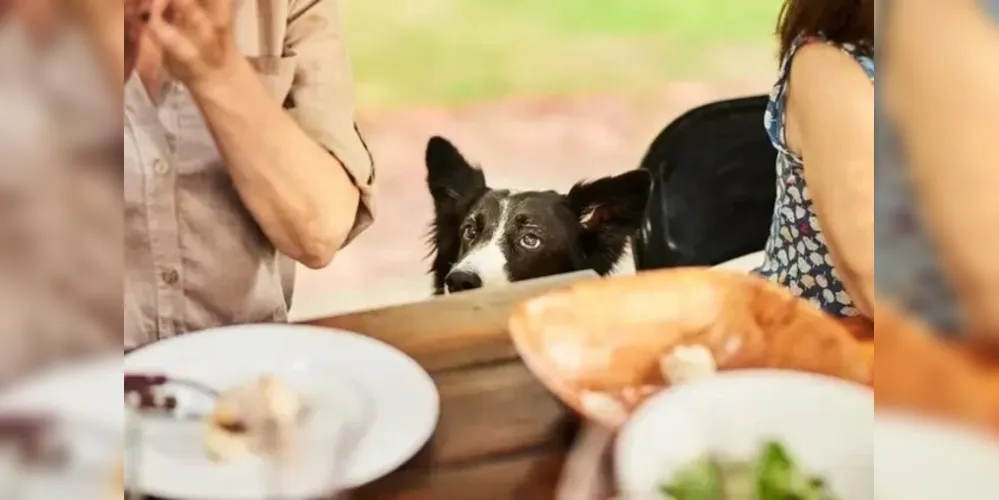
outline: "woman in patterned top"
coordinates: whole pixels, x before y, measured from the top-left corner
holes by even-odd
[[[999,0],[911,0],[902,9],[899,3],[890,4],[879,32],[886,63],[886,79],[879,100],[876,214],[877,292],[941,332],[968,332],[999,341],[999,202],[996,195],[999,184],[999,92]]]
[[[786,0],[778,27],[782,62],[765,117],[765,127],[777,151],[777,196],[764,265],[757,271],[836,317],[872,316],[874,269],[873,215],[874,131],[874,0]]]

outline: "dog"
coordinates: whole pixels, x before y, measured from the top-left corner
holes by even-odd
[[[501,285],[524,280],[589,269],[602,276],[610,274],[624,254],[633,234],[639,229],[649,197],[651,177],[645,170],[638,170],[575,184],[565,195],[554,191],[515,191],[488,187],[483,170],[468,162],[451,142],[441,137],[433,137],[428,142],[426,150],[427,186],[432,197],[435,213],[429,236],[431,251],[434,294],[439,295]]]

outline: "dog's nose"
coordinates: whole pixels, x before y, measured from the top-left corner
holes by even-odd
[[[449,273],[445,279],[445,285],[448,291],[452,293],[481,288],[482,286],[482,280],[477,274],[465,271],[456,270]]]

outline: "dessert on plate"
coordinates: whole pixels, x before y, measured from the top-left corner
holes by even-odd
[[[299,432],[299,417],[303,409],[300,396],[286,384],[272,375],[265,375],[224,392],[220,396],[213,411],[207,419],[205,442],[208,454],[213,460],[228,461],[244,457],[251,454],[263,454],[280,457],[290,454]]]

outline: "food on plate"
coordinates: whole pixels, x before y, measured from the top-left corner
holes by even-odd
[[[523,302],[510,318],[510,331],[518,351],[532,371],[567,404],[611,429],[620,426],[640,403],[664,387],[719,370],[747,368],[782,368],[819,373],[861,383],[869,382],[871,365],[858,340],[839,322],[775,284],[744,273],[714,269],[686,268],[642,273],[634,276],[584,282]]]
[[[175,397],[162,392],[158,389],[170,383],[171,379],[164,374],[147,374],[125,373],[123,377],[123,391],[126,404],[135,410],[148,413],[157,412],[171,412],[177,407],[177,401]]]
[[[808,474],[799,467],[780,443],[772,441],[764,445],[758,456],[749,461],[738,461],[712,455],[703,457],[686,466],[660,485],[659,489],[664,499],[675,500],[836,500],[821,477]]]
[[[872,378],[876,407],[906,410],[961,421],[979,426],[991,426],[993,430],[999,430],[999,397],[999,388],[994,371],[978,365],[972,357],[955,345],[949,344],[932,334],[928,328],[914,319],[905,316],[885,304],[876,304],[876,315],[878,326],[874,343],[877,359]]]
[[[208,417],[206,433],[206,445],[209,456],[213,459],[221,461],[233,460],[256,453],[282,458],[291,452],[299,431],[299,417],[303,407],[300,396],[286,384],[272,375],[266,375],[234,388],[221,394],[212,413]]]

